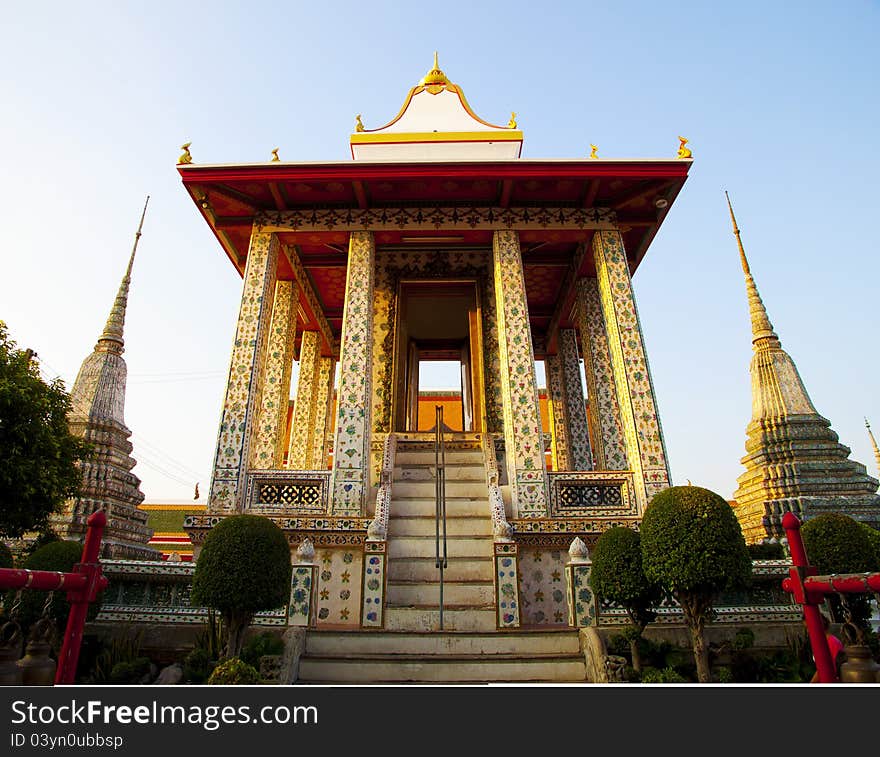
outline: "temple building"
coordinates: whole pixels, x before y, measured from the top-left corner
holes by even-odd
[[[869,475],[864,465],[849,459],[851,450],[840,442],[829,421],[817,412],[806,390],[793,360],[784,349],[770,321],[750,270],[733,210],[728,198],[730,214],[744,274],[750,315],[754,356],[751,362],[752,418],[747,428],[746,455],[741,461],[747,469],[738,479],[734,508],[748,542],[783,538],[782,518],[789,510],[804,520],[826,512],[842,513],[880,529],[880,497],[877,493],[878,480]]]
[[[407,95],[399,113],[385,125],[369,129],[359,115],[350,138],[352,161],[286,163],[275,150],[264,164],[195,164],[187,143],[177,165],[184,187],[244,282],[206,511],[185,517],[196,555],[209,530],[227,515],[255,512],[271,518],[286,532],[294,555],[294,584],[311,589],[292,593],[289,622],[325,630],[494,632],[501,629],[562,630],[588,624],[591,605],[583,550],[611,525],[636,525],[653,493],[669,486],[669,466],[631,280],[685,181],[693,159],[680,137],[677,158],[613,159],[598,156],[545,160],[522,157],[523,136],[514,114],[501,126],[480,118],[436,62]],[[442,584],[435,551],[436,418],[419,412],[426,374],[434,361],[455,361],[460,368],[459,412],[443,414],[448,562]],[[548,446],[543,435],[536,360],[546,363]],[[288,414],[292,362],[299,363],[293,410]],[[317,680],[328,680],[306,666],[302,678]]]
[[[62,538],[81,541],[85,538],[87,518],[96,510],[103,509],[108,516],[102,543],[102,557],[142,560],[159,560],[162,554],[147,545],[153,531],[147,527],[147,515],[137,508],[144,499],[139,479],[131,470],[137,463],[132,457],[131,431],[125,426],[124,415],[127,369],[124,357],[124,326],[132,269],[146,211],[145,205],[128,264],[105,327],[92,352],[82,363],[71,392],[72,407],[68,420],[71,432],[92,444],[91,454],[82,464],[83,483],[80,495],[66,503],[62,512],[50,517],[51,529]]]

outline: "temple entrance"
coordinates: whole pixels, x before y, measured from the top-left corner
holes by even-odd
[[[443,397],[443,404],[451,410],[445,416],[446,431],[479,432],[484,429],[484,406],[481,318],[477,285],[475,280],[432,281],[403,281],[399,285],[393,383],[392,423],[395,431],[430,431],[434,425],[434,405],[431,394],[424,389],[433,383],[432,376],[449,377],[449,363],[458,364],[457,386],[441,387],[450,390]],[[420,411],[420,396],[422,405],[431,404],[430,412]],[[441,365],[448,369],[440,373],[431,369]]]

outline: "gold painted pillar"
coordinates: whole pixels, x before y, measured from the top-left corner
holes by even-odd
[[[371,425],[373,322],[373,286],[375,271],[375,242],[372,232],[356,231],[350,235],[344,312],[340,348],[340,374],[337,395],[336,430],[333,467],[331,513],[338,515],[359,515],[365,512],[366,496],[369,489]]]
[[[547,379],[548,403],[547,407],[551,434],[551,456],[554,471],[565,471],[573,469],[569,453],[565,393],[560,354],[545,356],[545,371]]]
[[[511,489],[514,517],[545,517],[549,512],[543,440],[533,347],[528,312],[520,247],[517,233],[511,229],[493,232],[493,274],[496,298],[505,441],[505,457]]]
[[[670,479],[664,442],[640,324],[633,294],[628,264],[621,234],[616,229],[596,231],[593,238],[593,249],[602,309],[606,326],[625,445],[630,466],[634,473],[637,501],[642,512],[655,493],[669,486]]]
[[[336,361],[331,357],[322,357],[319,362],[318,375],[316,387],[316,398],[314,422],[315,431],[310,465],[310,469],[323,470],[327,468],[328,436],[332,429],[332,418],[331,413],[334,385]]]
[[[208,504],[208,513],[234,513],[243,510],[246,491],[247,466],[256,432],[255,414],[260,407],[263,378],[262,368],[267,345],[274,300],[279,243],[276,234],[259,231],[255,225],[251,237],[244,277],[240,311],[235,334],[225,397],[222,411]]]
[[[282,467],[283,461],[296,324],[298,292],[297,283],[290,281],[277,281],[275,288],[274,304],[267,352],[264,369],[262,398],[258,421],[257,437],[251,457],[251,468],[262,469],[277,469]]]
[[[315,437],[318,432],[315,426],[316,407],[318,399],[318,389],[320,365],[320,333],[316,331],[303,331],[301,339],[298,384],[291,424],[287,468],[298,470],[308,470],[312,468],[311,463]]]
[[[572,470],[579,471],[593,470],[593,463],[586,409],[586,400],[580,374],[576,332],[572,329],[564,329],[559,332],[558,345],[561,375],[563,386],[565,406],[565,420],[568,432],[569,453]]]
[[[580,279],[578,283],[576,316],[584,362],[590,408],[589,422],[595,468],[599,470],[628,470],[627,456],[608,340],[597,279]]]

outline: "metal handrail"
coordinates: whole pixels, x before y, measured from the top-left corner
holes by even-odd
[[[443,431],[443,406],[437,405],[435,409],[435,504],[435,567],[439,569],[439,628],[443,631],[444,603],[444,569],[448,567],[447,550],[447,533],[445,487],[445,443]],[[442,524],[442,560],[441,557],[441,522]]]

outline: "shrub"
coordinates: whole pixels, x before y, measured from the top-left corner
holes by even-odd
[[[259,670],[260,664],[260,658],[265,655],[279,655],[283,653],[284,649],[284,641],[270,631],[266,631],[252,638],[243,646],[240,658],[245,662]]]
[[[14,563],[12,552],[4,542],[0,542],[0,568],[12,568]]]
[[[143,657],[138,657],[130,661],[122,661],[115,664],[112,669],[109,678],[110,682],[116,684],[138,684],[144,676],[150,672],[150,662],[149,658]]]
[[[227,634],[226,651],[227,656],[237,656],[240,651],[244,633],[255,612],[273,609],[285,605],[288,599],[291,575],[290,550],[285,534],[268,518],[252,515],[237,515],[224,518],[208,535],[198,559],[193,580],[192,603],[220,611]]]
[[[641,675],[641,683],[688,683],[687,679],[670,666],[662,669],[646,668]]]
[[[201,647],[197,647],[188,654],[184,660],[183,666],[184,676],[186,681],[193,684],[200,684],[205,682],[210,676],[217,665],[216,659],[212,658],[208,650]]]
[[[676,598],[683,611],[685,622],[691,633],[699,682],[711,681],[704,629],[713,616],[712,605],[721,591],[740,588],[748,584],[751,574],[751,560],[738,522],[729,504],[717,494],[699,487],[680,486],[666,489],[654,496],[644,514],[641,526],[641,539],[644,571],[648,579],[659,583]]]
[[[245,685],[258,684],[260,680],[258,671],[252,666],[246,663],[239,658],[233,657],[218,664],[208,679],[208,684],[215,685]]]
[[[142,657],[140,653],[143,631],[124,626],[121,631],[108,640],[102,641],[102,647],[95,657],[94,668],[89,678],[90,683],[101,684],[111,682],[113,673],[120,663],[131,663]]]
[[[733,673],[729,667],[722,666],[714,669],[714,680],[719,683],[733,683],[735,679]]]
[[[752,560],[776,560],[785,558],[785,552],[781,543],[757,543],[747,545],[748,552]]]
[[[860,525],[871,544],[878,566],[880,566],[880,531],[864,523],[860,523]]]

